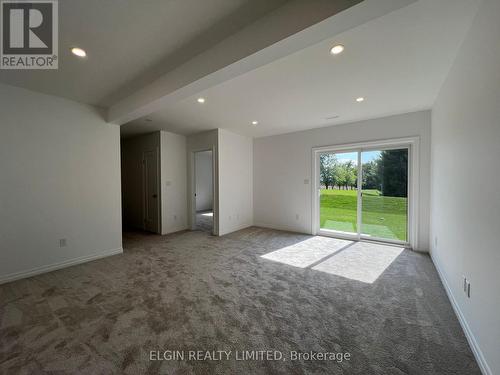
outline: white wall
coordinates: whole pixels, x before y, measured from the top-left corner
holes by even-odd
[[[161,131],[160,136],[161,141],[160,145],[161,155],[161,210],[162,234],[167,234],[187,229],[187,168],[186,145],[186,137],[182,135]]]
[[[156,132],[122,140],[121,145],[122,201],[123,223],[126,228],[144,229],[144,205],[143,176],[143,152],[156,149],[160,152],[160,133]]]
[[[312,233],[312,205],[311,201],[312,147],[346,144],[369,141],[416,136],[420,136],[420,192],[418,250],[428,250],[429,226],[430,152],[430,133],[431,115],[429,111],[417,112],[299,132],[254,139],[254,225],[307,233]]]
[[[213,178],[212,151],[204,151],[195,153],[196,197],[196,211],[211,210],[213,207]]]
[[[219,234],[222,235],[253,225],[253,139],[239,135],[223,129],[219,129]]]
[[[120,140],[119,127],[105,122],[95,108],[67,100],[1,84],[0,86],[0,281],[22,277],[94,258],[122,252],[121,231],[120,173]],[[67,247],[59,247],[61,238],[67,238]]]
[[[196,204],[195,199],[194,172],[194,158],[195,152],[207,150],[212,150],[214,153],[214,170],[213,174],[215,194],[214,193],[213,212],[213,234],[218,235],[219,233],[219,153],[218,149],[219,137],[219,130],[217,129],[199,133],[187,137],[187,151],[188,173],[188,227],[194,229],[195,225],[194,215]]]
[[[484,0],[450,72],[435,103],[432,118],[432,257],[439,270],[474,350],[485,373],[500,374],[500,248],[498,235],[500,231],[500,200],[499,196],[500,176],[500,2],[496,0]],[[471,281],[471,299],[467,298],[462,289],[462,276],[466,276]]]

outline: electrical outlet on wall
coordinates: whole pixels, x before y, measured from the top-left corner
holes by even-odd
[[[470,282],[464,275],[463,278],[463,290],[467,297],[470,298],[471,287]]]
[[[299,221],[299,214],[298,213],[295,215],[297,221],[298,219]]]
[[[67,245],[67,240],[66,238],[62,238],[60,239],[59,240],[59,247],[66,247]]]

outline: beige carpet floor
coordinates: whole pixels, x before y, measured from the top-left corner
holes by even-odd
[[[0,286],[0,374],[209,374],[480,374],[478,368],[429,256],[402,249],[315,237],[257,228],[250,228],[221,238],[201,231],[185,232],[167,236],[137,233],[125,234],[123,254],[14,282]],[[220,350],[232,351],[228,360],[151,360],[151,351],[163,353],[170,350],[186,353],[193,351]],[[349,353],[349,360],[290,360],[293,351]],[[277,361],[259,359],[239,361],[236,354],[256,350],[278,351],[284,356]]]

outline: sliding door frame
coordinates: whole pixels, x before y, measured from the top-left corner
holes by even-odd
[[[365,142],[314,147],[312,150],[312,171],[311,175],[313,179],[311,197],[312,206],[311,231],[313,235],[321,235],[353,240],[362,240],[391,243],[407,246],[418,250],[419,197],[419,148],[420,141],[419,137],[408,137],[402,138]],[[407,242],[401,241],[371,237],[361,233],[362,225],[362,169],[361,158],[362,152],[369,151],[380,151],[389,149],[408,149],[408,183],[407,232]],[[321,230],[320,225],[320,186],[319,155],[326,153],[343,153],[346,152],[358,152],[358,177],[357,200],[357,233],[349,234],[336,231]]]

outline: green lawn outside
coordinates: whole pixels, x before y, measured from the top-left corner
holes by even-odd
[[[401,240],[406,242],[407,238],[407,198],[381,196],[379,191],[375,190],[363,190],[362,213],[362,233],[380,238]],[[357,232],[357,217],[356,213],[357,209],[357,190],[330,190],[322,189],[320,200],[320,227],[326,229],[331,229],[349,232]]]

